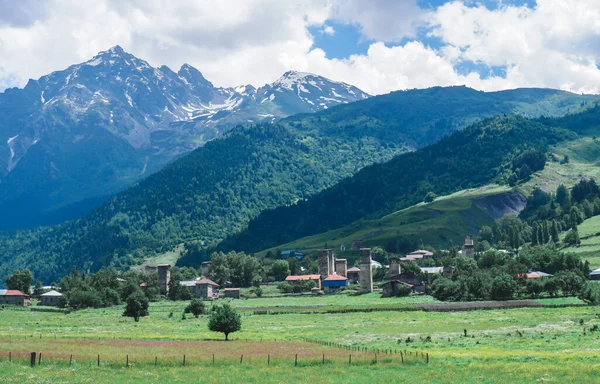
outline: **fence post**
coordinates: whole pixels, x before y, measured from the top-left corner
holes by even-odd
[[[400,351],[401,362],[403,365],[404,361],[404,356],[402,352],[403,351]]]
[[[429,355],[430,354],[426,353],[426,362],[428,365],[429,361]]]
[[[270,365],[270,354],[268,354],[268,365]]]
[[[128,355],[126,355],[126,367],[129,367],[129,364]]]
[[[242,353],[240,360],[240,364],[244,363],[243,362],[243,355]]]
[[[374,363],[377,364],[377,353],[375,353],[375,356]]]
[[[183,366],[185,366],[186,362],[186,357],[184,353],[183,358]]]
[[[9,352],[9,362],[13,361],[12,360],[11,352]]]
[[[157,365],[157,356],[155,356],[155,368]]]
[[[295,366],[297,366],[297,362],[298,356],[296,353],[295,358]]]
[[[323,364],[325,364],[325,355],[323,352],[322,363]]]
[[[36,363],[36,352],[31,352],[30,361],[31,367],[35,367]]]
[[[41,365],[42,355],[41,351],[38,356],[38,365]]]
[[[215,363],[215,356],[213,353],[212,358],[212,364],[214,367]]]
[[[73,365],[72,364],[72,354],[70,355],[69,366]]]
[[[349,358],[349,365],[351,365],[352,361],[352,356],[350,353]]]
[[[97,366],[100,367],[100,356],[98,353],[97,360]]]

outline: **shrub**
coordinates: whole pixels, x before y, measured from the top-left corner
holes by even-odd
[[[195,318],[198,318],[200,314],[206,313],[205,312],[205,306],[203,302],[201,300],[197,299],[193,299],[190,303],[185,309],[185,313],[189,313],[193,314]]]
[[[282,282],[277,285],[277,289],[279,289],[281,293],[291,293],[293,290],[293,288],[291,284],[287,282]]]

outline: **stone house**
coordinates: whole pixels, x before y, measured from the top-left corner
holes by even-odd
[[[240,299],[240,288],[225,288],[224,291],[224,297],[227,298]]]
[[[213,281],[209,279],[202,279],[195,282],[195,295],[197,298],[208,299],[218,298],[219,292],[219,285]]]
[[[40,299],[41,305],[46,306],[58,306],[60,303],[60,299],[63,295],[61,293],[54,290],[45,293],[41,295],[40,294]]]
[[[0,290],[0,305],[6,304],[11,305],[28,306],[31,304],[30,300],[30,296],[18,290]]]
[[[354,267],[347,270],[347,277],[350,283],[357,284],[359,281],[360,269],[356,267]]]

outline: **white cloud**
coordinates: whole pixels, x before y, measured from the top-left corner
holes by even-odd
[[[325,25],[323,29],[322,28],[322,33],[332,36],[335,35],[335,30],[332,26],[328,25]]]
[[[365,37],[371,40],[379,40],[385,42],[395,42],[400,40],[405,37],[411,37],[415,36],[417,28],[425,24],[425,17],[427,12],[421,9],[415,0],[338,0],[334,7],[334,17],[343,22],[347,22],[357,24]]]
[[[289,69],[314,72],[338,80],[354,84],[371,93],[383,93],[398,89],[462,84],[486,90],[531,86],[560,88],[581,92],[600,92],[600,72],[596,64],[600,58],[600,2],[596,0],[538,0],[535,9],[510,5],[490,10],[472,1],[456,1],[424,11],[417,6],[416,0],[311,0],[300,2],[293,0],[203,0],[189,1],[147,0],[96,0],[90,3],[71,0],[48,0],[36,9],[30,0],[23,2],[0,0],[0,88],[24,84],[28,80],[88,59],[99,51],[117,44],[155,66],[165,64],[175,69],[186,62],[195,66],[218,86],[231,86],[250,83],[257,86],[272,81]],[[329,20],[356,25],[366,39],[375,41],[364,55],[353,55],[343,60],[327,58],[325,52],[313,46],[314,40],[307,28],[314,26],[323,33],[343,38],[330,24]],[[479,73],[459,74],[455,66],[465,62],[505,68],[506,75],[484,78]],[[430,37],[443,43],[434,49],[416,40],[422,30],[428,30]],[[392,44],[412,36],[413,40],[396,47]]]

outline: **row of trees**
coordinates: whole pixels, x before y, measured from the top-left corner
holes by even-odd
[[[429,287],[434,297],[443,300],[452,300],[463,301],[488,299],[497,300],[503,300],[512,298],[516,296],[525,296],[536,297],[544,293],[554,297],[558,295],[571,296],[577,294],[581,291],[585,282],[585,277],[589,270],[588,265],[580,260],[578,256],[570,254],[564,254],[550,244],[542,246],[524,246],[517,256],[513,257],[492,248],[477,256],[475,260],[462,257],[457,257],[450,261],[455,268],[452,278],[442,277],[435,278]],[[555,275],[551,277],[535,279],[527,279],[526,275],[529,270],[537,270],[546,272]]]

